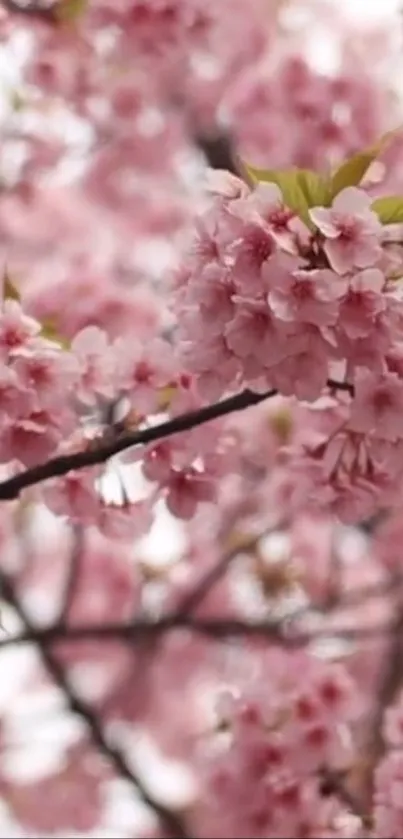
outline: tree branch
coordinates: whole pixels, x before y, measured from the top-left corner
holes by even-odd
[[[370,817],[367,811],[363,808],[362,804],[354,794],[350,791],[343,773],[332,771],[325,769],[322,774],[322,787],[321,791],[323,796],[336,795],[340,800],[351,812],[354,815],[361,820],[364,827],[369,828],[371,827]]]
[[[208,164],[211,168],[228,171],[235,175],[239,175],[237,169],[231,144],[225,135],[216,134],[218,135],[200,135],[196,137],[196,144],[204,154]]]
[[[249,553],[257,544],[264,534],[259,534],[245,539],[229,549],[223,555],[215,565],[206,571],[204,575],[196,584],[192,590],[184,595],[176,612],[185,617],[194,612],[213,588],[225,574],[229,567],[233,559],[241,553]]]
[[[143,445],[186,431],[234,412],[256,405],[277,394],[277,390],[272,389],[263,393],[257,393],[247,390],[218,402],[168,420],[160,424],[131,432],[125,432],[114,439],[72,454],[54,457],[48,461],[0,482],[0,500],[12,500],[17,498],[21,491],[49,479],[66,475],[68,472],[104,463],[113,456],[132,447]],[[330,379],[327,384],[330,389],[346,391],[353,395],[354,387],[347,383],[334,381]]]
[[[345,640],[359,640],[376,638],[384,634],[393,635],[397,627],[396,622],[381,623],[366,627],[328,627],[292,633],[287,631],[282,621],[276,622],[265,620],[251,622],[236,618],[194,618],[190,615],[178,613],[161,618],[155,621],[147,619],[138,619],[130,623],[110,623],[67,626],[58,623],[44,628],[26,627],[26,631],[16,636],[7,637],[0,639],[0,648],[29,643],[36,643],[42,646],[47,646],[57,643],[78,642],[90,639],[131,641],[142,640],[159,636],[169,631],[181,629],[206,636],[214,640],[219,640],[234,637],[264,637],[280,643],[287,648],[299,647],[313,641],[329,638],[339,638]]]
[[[277,391],[273,389],[264,393],[257,393],[247,390],[219,402],[168,420],[160,424],[131,432],[123,433],[118,437],[82,451],[56,457],[44,463],[20,473],[0,483],[0,500],[11,500],[17,498],[21,491],[26,488],[37,484],[47,479],[65,475],[70,471],[104,463],[113,456],[132,447],[149,443],[183,432],[236,411],[240,411],[257,404],[275,395]]]
[[[129,766],[120,751],[108,742],[102,728],[101,723],[91,707],[76,694],[62,666],[56,656],[43,642],[43,637],[31,620],[15,591],[12,581],[4,572],[0,572],[0,582],[2,595],[15,610],[24,625],[26,633],[36,640],[42,661],[51,677],[64,694],[68,706],[71,712],[78,715],[86,724],[89,730],[93,741],[102,753],[114,767],[117,773],[124,779],[134,786],[143,801],[158,817],[165,830],[175,839],[189,839],[188,835],[181,819],[174,813],[155,800],[148,792],[141,780]]]
[[[1,0],[1,5],[9,14],[16,16],[22,16],[48,24],[53,25],[58,22],[56,6],[57,8],[58,3],[48,7],[40,6],[33,0],[25,4],[21,4],[15,0]]]

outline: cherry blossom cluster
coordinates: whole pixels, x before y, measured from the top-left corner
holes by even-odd
[[[220,106],[219,115],[234,137],[243,158],[257,166],[274,165],[280,167],[292,164],[300,167],[324,169],[328,163],[336,163],[373,140],[382,125],[387,125],[393,106],[392,98],[386,87],[382,85],[356,62],[346,62],[340,71],[330,76],[316,72],[300,53],[285,53],[274,62],[266,57],[254,67],[250,68],[226,94]]]
[[[120,303],[122,294],[130,306],[132,287],[160,274],[161,269],[151,270],[150,240],[163,246],[169,260],[201,194],[187,174],[199,166],[194,137],[217,132],[230,135],[234,150],[245,159],[266,165],[313,165],[322,168],[372,140],[390,125],[395,108],[389,85],[374,72],[368,73],[368,61],[340,49],[339,67],[330,78],[311,67],[290,36],[282,33],[278,19],[282,5],[257,1],[246,7],[242,0],[226,0],[221,3],[171,0],[113,2],[91,2],[72,5],[73,25],[63,26],[50,16],[18,14],[7,8],[2,13],[2,35],[12,61],[22,61],[21,75],[12,83],[2,122],[1,176],[6,188],[0,209],[0,224],[5,256],[32,297],[45,288],[59,294],[61,284],[72,309],[76,295],[71,287],[78,285],[98,304],[104,329],[120,309],[119,328],[127,328]],[[29,49],[20,57],[17,40],[21,34],[29,40]],[[338,36],[343,47],[347,32],[338,21]],[[393,166],[393,177],[398,177],[400,156]],[[315,10],[315,14],[326,18],[328,11]],[[371,43],[371,63],[377,64]],[[327,23],[336,31],[333,18]]]
[[[237,694],[223,693],[217,708],[217,734],[211,737],[209,750],[204,749],[204,772],[208,805],[205,817],[212,819],[198,827],[208,835],[227,836],[243,839],[247,837],[332,835],[337,836],[358,835],[359,825],[352,816],[350,823],[343,822],[344,804],[337,801],[337,787],[327,798],[322,792],[326,780],[348,768],[351,758],[350,726],[357,711],[355,689],[348,676],[340,669],[324,665],[304,654],[290,655],[271,653],[261,664],[271,684],[268,692],[261,674],[239,689]],[[300,675],[303,670],[305,679],[301,682]]]
[[[98,327],[88,326],[78,331],[69,343],[61,340],[52,323],[34,319],[16,299],[5,298],[0,319],[0,344],[2,348],[0,394],[2,419],[0,456],[5,468],[4,476],[37,466],[57,454],[69,454],[95,447],[123,433],[147,427],[170,416],[174,418],[203,406],[193,379],[178,362],[171,344],[157,335],[155,313],[151,306],[150,317],[140,320],[137,340],[125,335],[111,338]],[[91,468],[67,471],[65,477],[49,480],[38,488],[39,497],[54,513],[85,526],[96,524],[101,531],[114,537],[130,539],[147,531],[153,520],[152,510],[158,497],[164,497],[170,512],[181,518],[190,520],[201,502],[212,501],[216,496],[216,483],[225,472],[236,467],[235,438],[225,431],[226,417],[205,427],[195,428],[180,436],[128,451],[123,464],[134,476],[139,464],[147,487],[133,492],[117,466],[116,474],[120,482],[119,500],[109,504],[103,490],[105,469],[102,463]]]
[[[200,386],[210,399],[238,386],[266,388],[275,387],[287,395],[295,393],[299,398],[311,400],[318,398],[332,371],[332,362],[343,363],[349,381],[354,383],[358,369],[387,372],[387,355],[398,343],[400,336],[399,268],[401,255],[388,245],[389,232],[384,230],[366,192],[353,187],[343,190],[335,199],[331,208],[317,207],[308,212],[315,228],[311,231],[286,204],[276,184],[260,184],[250,193],[241,183],[230,182],[225,200],[220,197],[200,220],[192,248],[180,274],[177,315],[180,326],[184,357],[198,376]]]
[[[184,607],[184,592],[190,593],[220,556],[219,536],[207,528],[217,522],[201,510],[199,527],[188,527],[188,549],[177,557],[174,567],[158,570],[140,562],[141,553],[86,528],[74,550],[80,549],[79,581],[67,614],[66,634],[56,648],[57,661],[68,669],[83,695],[87,695],[106,729],[117,723],[128,740],[139,725],[167,756],[190,766],[198,781],[182,791],[189,835],[246,837],[250,833],[265,837],[293,835],[384,837],[384,818],[399,818],[388,796],[393,767],[376,777],[376,793],[380,803],[374,814],[374,831],[346,792],[360,768],[360,743],[366,744],[375,706],[374,693],[389,647],[389,637],[381,634],[367,647],[364,632],[382,619],[387,626],[393,604],[368,546],[359,548],[349,538],[341,551],[340,602],[334,613],[323,608],[321,626],[337,638],[339,627],[351,629],[351,643],[343,652],[344,665],[322,662],[313,649],[292,653],[282,648],[281,640],[262,637],[261,644],[246,636],[240,644],[218,643],[179,629],[158,635],[158,652],[150,668],[149,649],[111,637],[68,640],[68,630],[124,620],[133,612],[152,617],[152,588],[165,591],[163,615]],[[44,835],[54,829],[83,831],[98,830],[113,772],[95,755],[84,736],[63,750],[63,769],[47,774],[56,806],[44,807],[49,788],[41,778],[15,778],[4,759],[0,779],[5,800],[22,829]],[[18,575],[19,586],[31,602],[42,604],[40,627],[57,618],[60,606],[58,594],[64,590],[71,544],[56,531],[44,544],[39,540],[27,566],[22,565]],[[332,542],[342,547],[332,521],[323,517],[304,521],[293,516],[292,550],[294,561],[307,570],[303,584],[309,597],[304,626],[308,629],[329,584],[329,567],[321,568]],[[194,620],[212,619],[260,614],[260,604],[253,597],[246,611],[237,601],[239,570],[231,569],[196,610]],[[3,710],[0,747],[4,756],[29,746],[18,740],[19,703]],[[279,563],[266,566],[267,615],[271,616],[282,590]],[[48,689],[35,671],[26,675],[31,701],[40,707]],[[386,743],[397,747],[399,736],[399,713],[393,711],[386,718]],[[235,553],[238,563],[248,565],[248,548],[241,538]],[[230,513],[221,507],[221,530],[229,525]],[[384,761],[397,767],[393,779],[398,779],[398,764],[392,751]],[[56,598],[47,603],[44,588],[52,590]],[[3,519],[2,551],[7,553]],[[136,827],[135,835],[145,835],[145,828]],[[250,559],[259,559],[252,549]],[[152,771],[148,781],[153,789]]]
[[[71,451],[87,446],[103,429],[108,421],[107,408],[116,404],[122,404],[124,427],[136,426],[147,418],[164,410],[172,389],[180,391],[180,382],[170,346],[160,338],[135,342],[121,337],[109,342],[106,334],[96,327],[87,327],[76,334],[69,348],[64,347],[42,324],[27,314],[16,300],[5,299],[0,320],[0,337],[2,360],[0,396],[2,420],[1,435],[1,460],[4,465],[15,464],[17,469],[42,463],[58,451]],[[44,497],[56,513],[66,514],[88,524],[98,520],[101,526],[106,513],[96,482],[101,470],[93,469],[70,475],[57,486],[44,487]],[[130,513],[127,517],[128,526],[136,508],[128,502]],[[115,513],[118,532],[119,510],[111,509]],[[150,520],[146,513],[144,520],[146,527]],[[135,532],[132,520],[131,535]]]
[[[281,393],[313,402],[325,393],[328,381],[346,382],[346,398],[322,404],[329,421],[327,432],[310,448],[320,470],[326,464],[328,481],[359,477],[362,488],[399,472],[402,434],[401,418],[403,394],[401,371],[402,316],[401,303],[401,233],[400,224],[383,225],[365,190],[348,186],[337,195],[330,207],[312,206],[305,223],[286,203],[277,184],[261,183],[251,190],[239,181],[219,178],[211,205],[198,222],[197,231],[188,254],[176,278],[176,310],[183,361],[196,376],[201,394],[213,400],[229,390],[246,387],[263,392],[274,387]]]

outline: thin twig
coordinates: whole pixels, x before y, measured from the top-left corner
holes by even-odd
[[[1,0],[1,5],[6,11],[15,16],[22,16],[48,24],[53,25],[58,22],[57,9],[58,3],[48,7],[41,6],[34,0],[25,4],[18,3],[17,0]]]
[[[334,610],[339,606],[343,605],[341,601],[342,595],[342,565],[341,556],[338,545],[337,534],[333,533],[332,537],[330,563],[327,585],[327,589],[322,606],[322,612]]]
[[[240,553],[251,551],[262,537],[262,533],[241,541],[224,553],[224,554],[214,566],[206,571],[205,575],[198,581],[192,591],[188,592],[183,598],[177,610],[180,615],[186,616],[195,611],[212,589],[224,575],[232,562]]]
[[[385,747],[383,736],[383,721],[386,708],[392,704],[396,698],[403,681],[403,610],[400,610],[395,623],[395,630],[392,636],[390,649],[385,662],[385,666],[382,672],[375,702],[375,709],[371,721],[369,741],[366,749],[369,757],[363,779],[363,799],[370,799],[372,794],[373,780],[373,771],[384,751]]]
[[[84,530],[82,525],[78,524],[73,527],[73,541],[72,550],[69,559],[69,564],[67,570],[67,577],[64,595],[63,597],[61,611],[58,623],[63,624],[67,622],[71,608],[78,590],[80,581],[80,568],[83,551]]]
[[[329,379],[327,381],[327,385],[330,390],[339,391],[343,391],[348,392],[352,397],[355,391],[354,386],[347,382],[335,381],[337,380]]]
[[[358,799],[351,791],[348,786],[345,778],[342,773],[337,772],[325,769],[322,774],[322,794],[329,795],[336,795],[344,804],[350,810],[352,814],[361,820],[364,827],[368,827],[370,823],[370,817]]]
[[[91,707],[77,695],[57,657],[43,642],[40,632],[31,620],[14,589],[13,583],[5,573],[0,571],[0,583],[3,596],[15,610],[24,625],[26,633],[35,638],[42,661],[53,680],[63,693],[70,711],[79,716],[86,724],[91,734],[93,741],[98,747],[103,755],[108,759],[120,776],[134,786],[144,803],[157,815],[165,829],[174,839],[188,839],[188,835],[180,817],[158,802],[150,795],[139,777],[128,765],[124,757],[118,749],[109,743],[103,731],[101,723]]]
[[[211,168],[228,171],[235,175],[239,174],[236,166],[233,151],[230,143],[228,139],[225,135],[200,135],[196,137],[196,144],[204,154],[208,164]]]

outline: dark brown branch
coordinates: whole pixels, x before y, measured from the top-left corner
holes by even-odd
[[[0,500],[11,500],[17,498],[22,490],[48,479],[65,475],[70,471],[104,463],[113,456],[129,448],[139,445],[144,445],[188,430],[236,411],[243,410],[275,395],[277,391],[273,389],[264,393],[254,393],[248,390],[216,403],[166,421],[158,425],[131,432],[124,433],[111,441],[102,443],[98,446],[74,453],[53,458],[46,462],[14,476],[0,483]]]
[[[370,827],[370,819],[368,814],[363,808],[361,803],[355,795],[350,790],[347,781],[343,774],[325,769],[323,773],[322,778],[321,791],[323,796],[336,795],[350,811],[353,814],[361,820],[364,827]]]
[[[186,431],[234,412],[256,405],[278,393],[274,388],[264,393],[257,393],[247,390],[216,403],[171,419],[154,426],[122,434],[116,438],[85,450],[53,458],[45,463],[24,471],[0,483],[0,500],[12,500],[18,497],[21,491],[49,479],[66,475],[68,472],[104,463],[113,456],[132,447],[149,443]],[[346,390],[353,394],[353,386],[329,380],[327,385],[332,389]]]
[[[208,164],[211,168],[216,169],[229,171],[233,174],[239,174],[235,163],[235,159],[230,142],[226,136],[222,135],[205,135],[196,137],[196,144],[204,154]]]
[[[147,619],[138,619],[130,623],[109,623],[66,627],[65,625],[57,624],[44,628],[28,629],[18,636],[6,637],[0,640],[0,648],[29,643],[36,643],[46,646],[57,643],[81,642],[88,639],[134,641],[157,637],[168,631],[177,630],[186,630],[217,640],[235,637],[263,637],[276,641],[289,648],[298,647],[313,641],[329,638],[337,638],[348,641],[372,639],[384,634],[393,635],[397,627],[396,622],[381,623],[366,627],[328,627],[298,632],[289,632],[282,622],[273,622],[266,620],[250,622],[235,618],[196,618],[178,613],[155,621]]]
[[[57,7],[59,4],[57,3],[52,6],[47,7],[39,5],[35,0],[30,0],[25,3],[20,3],[15,0],[1,0],[1,6],[8,12],[14,16],[21,16],[33,20],[42,22],[49,25],[53,25],[58,22]]]
[[[129,767],[120,751],[108,742],[98,717],[87,703],[76,694],[60,662],[51,650],[44,644],[40,633],[30,618],[15,591],[12,582],[2,571],[0,577],[0,583],[3,597],[15,610],[24,625],[26,633],[35,638],[42,661],[53,680],[63,693],[70,711],[80,717],[85,723],[90,732],[93,741],[100,751],[114,767],[119,776],[134,786],[143,801],[158,817],[164,828],[173,839],[188,839],[188,835],[180,818],[153,798],[144,786],[140,778]]]

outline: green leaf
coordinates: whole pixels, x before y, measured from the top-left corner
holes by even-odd
[[[398,223],[403,223],[403,198],[398,196],[388,196],[377,199],[372,203],[371,208],[378,216],[383,225]]]
[[[14,284],[11,280],[9,275],[7,269],[5,269],[3,280],[3,300],[11,299],[16,301],[20,303],[20,295],[17,289]]]
[[[311,208],[317,206],[329,206],[331,198],[330,193],[330,185],[327,178],[325,178],[318,174],[309,170],[297,170],[297,176],[298,182],[305,197],[308,207]]]
[[[87,4],[87,0],[61,0],[56,5],[56,7],[53,13],[55,19],[61,23],[68,23],[75,22],[79,17],[83,15],[86,10]]]
[[[70,349],[70,344],[69,340],[59,334],[57,330],[54,321],[50,318],[46,318],[42,323],[41,336],[45,339],[53,342],[59,344],[60,347],[66,350]]]
[[[344,189],[351,186],[359,186],[371,165],[388,144],[397,134],[399,129],[385,133],[378,142],[354,155],[343,163],[334,173],[331,180],[331,196],[332,200]]]
[[[253,183],[265,182],[277,184],[281,191],[285,205],[296,213],[309,227],[313,227],[309,214],[309,209],[314,206],[327,205],[330,200],[330,193],[327,181],[317,174],[308,170],[291,169],[287,170],[265,170],[247,166],[246,170]]]
[[[370,166],[378,154],[372,150],[359,153],[355,155],[340,166],[333,175],[331,182],[331,193],[333,199],[343,190],[348,187],[359,185]]]
[[[247,176],[253,186],[259,182],[273,182],[273,178],[274,170],[269,170],[253,167],[243,162],[243,167]]]

